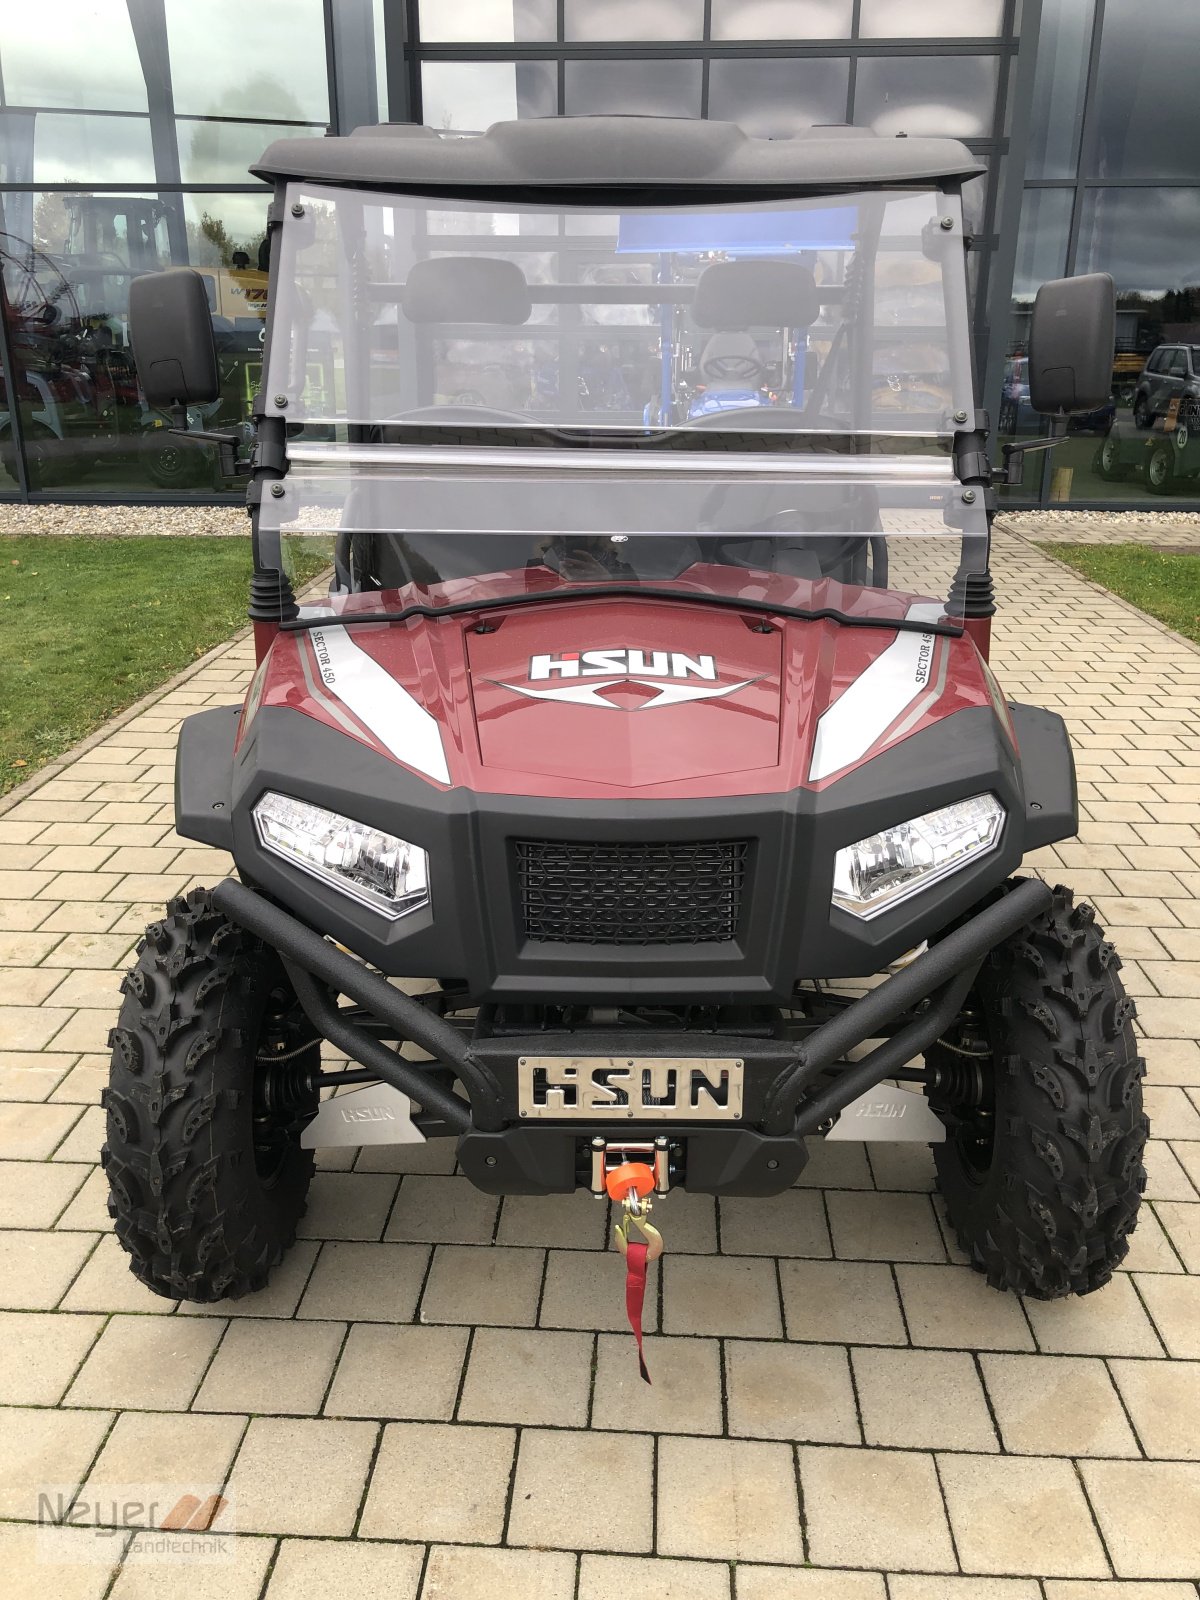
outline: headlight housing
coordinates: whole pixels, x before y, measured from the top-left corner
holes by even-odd
[[[995,796],[983,793],[884,829],[836,852],[832,903],[862,919],[869,919],[920,892],[997,846],[1006,813]]]
[[[393,920],[429,904],[428,859],[425,850],[397,837],[331,811],[276,792],[266,792],[252,808],[259,841],[266,850]]]

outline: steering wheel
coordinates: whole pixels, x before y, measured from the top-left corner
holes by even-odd
[[[714,431],[782,431],[795,428],[797,420],[805,422],[811,431],[833,434],[844,434],[847,430],[844,422],[818,413],[814,414],[803,407],[785,404],[741,407],[706,414],[678,424],[679,429]],[[729,418],[755,418],[754,424],[743,429],[730,429]]]
[[[397,424],[456,424],[464,427],[491,424],[531,427],[544,426],[549,424],[526,413],[513,412],[490,406],[465,403],[427,406],[396,414],[388,419],[382,426]]]

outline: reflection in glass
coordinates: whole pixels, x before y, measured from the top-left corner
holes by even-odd
[[[1039,434],[1044,431],[1042,421],[1030,408],[1027,357],[1030,314],[1037,289],[1043,282],[1061,275],[1064,269],[1071,209],[1071,190],[1027,190],[1023,196],[1014,272],[1012,312],[998,420],[998,433],[1004,437]],[[1024,492],[1036,492],[1042,468],[1040,456],[1026,457]]]
[[[55,0],[52,14],[44,7],[12,2],[4,6],[2,59],[4,95],[8,105],[147,111],[146,86],[125,4],[97,4],[95,0]],[[211,48],[212,11],[208,7],[210,52]]]
[[[267,278],[260,259],[268,194],[191,196],[179,210],[179,196],[82,192],[6,196],[0,252],[14,371],[0,407],[0,435],[10,406],[19,410],[31,488],[50,490],[86,485],[97,490],[207,490],[224,487],[213,450],[172,436],[169,417],[148,407],[141,395],[128,344],[129,283],[137,274],[187,262],[201,268],[211,304],[222,385],[220,400],[188,411],[192,428],[231,427],[249,444],[249,400],[261,381],[261,336]]]
[[[556,40],[556,0],[419,0],[419,34],[421,43],[547,42]]]
[[[565,110],[568,114],[617,113],[699,117],[701,102],[701,65],[699,60],[676,59],[642,60],[599,59],[566,62]]]
[[[921,4],[913,4],[913,0],[862,0],[859,33],[860,38],[917,37],[935,39],[945,37],[991,38],[1000,36],[1003,29],[1004,0],[921,0]]]
[[[585,41],[652,41],[701,39],[703,29],[704,0],[565,0],[565,39],[570,42]]]
[[[3,165],[9,182],[52,184],[140,183],[154,180],[155,173],[149,121],[146,117],[41,111],[37,112],[0,112],[0,142],[4,147]]]
[[[737,122],[749,134],[762,137],[784,137],[816,124],[845,122],[849,69],[847,59],[752,59],[733,57],[711,61],[708,114],[715,119]]]
[[[429,126],[443,130],[481,132],[500,120],[553,115],[557,107],[557,66],[551,61],[519,62],[425,62],[421,69],[423,120]]]
[[[165,0],[175,114],[262,118],[325,123],[330,119],[323,0],[254,0],[253,5],[224,0],[197,5],[196,0]]]
[[[1037,61],[1025,175],[1030,178],[1067,178],[1075,174],[1094,8],[1092,0],[1043,0],[1037,45]]]
[[[19,490],[19,483],[14,432],[12,422],[7,373],[0,357],[0,497]]]
[[[711,36],[713,40],[756,39],[789,39],[850,38],[854,0],[712,0]]]
[[[1105,9],[1093,113],[1098,125],[1089,163],[1090,174],[1103,178],[1144,177],[1165,180],[1175,177],[1195,180],[1200,173],[1196,143],[1197,59],[1200,54],[1200,11],[1193,0],[1155,0],[1153,7],[1110,5]]]
[[[867,126],[879,133],[984,138],[992,134],[996,97],[997,57],[954,56],[951,61],[945,57],[885,56],[861,58],[858,67],[853,118],[857,124]]]
[[[176,125],[182,182],[194,184],[239,183],[250,181],[249,167],[259,160],[267,146],[278,139],[293,137],[321,137],[325,130],[323,125],[283,126],[271,123],[229,122],[180,118]]]

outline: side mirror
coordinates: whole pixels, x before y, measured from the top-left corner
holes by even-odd
[[[1111,395],[1115,344],[1115,291],[1110,275],[1098,273],[1046,282],[1038,291],[1034,304],[1029,340],[1029,403],[1035,412],[1051,415],[1085,413],[1104,407]]]
[[[149,406],[167,411],[218,399],[220,391],[212,324],[203,277],[190,268],[177,268],[136,277],[130,284],[129,313],[131,343],[139,380]]]

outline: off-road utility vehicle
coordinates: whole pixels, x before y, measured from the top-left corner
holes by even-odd
[[[811,1139],[906,1134],[933,1142],[939,1182],[960,1243],[992,1284],[1046,1298],[1098,1288],[1124,1254],[1143,1186],[1141,1072],[1117,958],[1088,907],[1018,869],[1026,853],[1077,833],[1072,750],[1058,715],[1007,700],[988,667],[990,467],[985,416],[974,405],[961,187],[981,166],[960,143],[826,129],[772,143],[713,122],[591,118],[501,124],[473,139],[396,126],[272,145],[254,171],[271,181],[269,322],[251,487],[257,669],[243,706],[204,710],[183,723],[176,770],[179,833],[231,851],[238,876],[175,900],[147,932],[115,1027],[105,1155],[117,1231],[138,1277],[162,1294],[209,1301],[259,1288],[292,1241],[321,1139],[450,1138],[470,1180],[493,1194],[605,1191],[618,1164],[645,1188],[768,1196],[796,1182]],[[1106,400],[1112,370],[1113,286],[1097,276],[1042,287],[1033,320],[1028,388],[1040,413],[1089,412]],[[185,415],[215,388],[209,312],[198,276],[182,268],[133,283],[133,342],[147,399]],[[777,390],[689,415],[670,388],[720,333],[753,345],[787,377]],[[317,589],[290,578],[299,551],[331,568]]]

